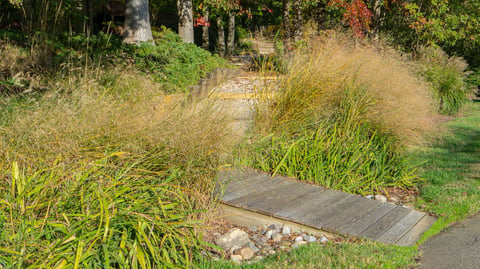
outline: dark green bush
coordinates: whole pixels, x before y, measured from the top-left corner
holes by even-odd
[[[420,61],[422,65],[421,75],[431,82],[434,90],[435,95],[438,101],[438,108],[441,113],[451,115],[456,114],[467,100],[467,88],[465,82],[466,76],[465,71],[468,65],[462,58],[454,56],[448,57],[448,55],[439,48],[432,48],[423,48],[420,52],[421,57]]]

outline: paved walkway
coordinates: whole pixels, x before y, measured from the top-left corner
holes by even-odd
[[[467,219],[448,228],[444,231],[434,236],[421,246],[420,249],[423,253],[420,260],[420,268],[431,269],[440,269],[444,268],[447,269],[459,268],[463,269],[476,268],[474,269],[480,268],[480,213],[477,214]]]
[[[325,231],[362,237],[386,243],[407,246],[413,245],[428,228],[434,223],[436,219],[422,212],[388,203],[368,199],[361,196],[349,194],[296,180],[291,178],[280,176],[272,177],[266,173],[252,169],[240,170],[235,170],[220,171],[219,178],[221,183],[216,190],[220,195],[222,203],[235,207],[303,225],[307,227]]]

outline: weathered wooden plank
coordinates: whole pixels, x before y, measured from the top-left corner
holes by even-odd
[[[355,199],[354,195],[348,195],[346,196],[337,198],[337,199],[326,204],[325,203],[321,205],[321,209],[315,214],[305,218],[305,221],[323,227],[331,228],[326,225],[331,218],[335,218],[342,214],[341,211],[352,204]]]
[[[296,219],[302,222],[308,223],[308,219],[313,215],[315,215],[322,211],[331,204],[341,199],[345,199],[346,197],[343,193],[335,191],[323,191],[321,195],[309,194],[309,197],[305,197],[304,203],[296,205],[297,206],[288,207],[283,210],[278,212],[276,215],[278,215],[293,219]]]
[[[307,206],[315,199],[329,199],[337,193],[327,191],[327,189],[323,188],[313,188],[311,192],[306,193],[303,197],[298,197],[298,199],[295,199],[295,203],[285,204],[282,209],[275,212],[275,215],[283,216],[285,217],[289,217],[293,214],[299,211],[300,208]],[[311,208],[314,209],[314,207]]]
[[[241,182],[230,183],[230,184],[227,183],[225,191],[222,197],[222,200],[229,201],[236,199],[240,197],[245,196],[253,192],[263,191],[273,189],[277,187],[282,184],[286,184],[287,181],[282,181],[277,179],[273,179],[257,178],[259,179],[245,180]]]
[[[273,214],[278,211],[284,208],[286,204],[290,204],[297,196],[288,195],[289,191],[293,192],[299,195],[303,195],[310,192],[308,186],[301,184],[295,185],[290,188],[285,188],[267,197],[267,198],[262,204],[262,201],[257,201],[253,206],[272,213]]]
[[[352,196],[355,198],[349,204],[345,204],[344,208],[338,208],[338,214],[333,218],[328,219],[326,223],[324,223],[325,227],[329,227],[336,230],[341,231],[346,227],[354,223],[359,219],[372,210],[380,205],[380,202],[359,196]]]
[[[369,227],[364,231],[359,234],[362,236],[375,240],[403,218],[413,210],[406,208],[397,206],[391,211],[376,222]]]
[[[386,203],[378,203],[377,201],[377,206],[372,208],[368,213],[362,216],[352,223],[341,228],[343,232],[353,235],[358,235],[363,231],[383,217],[395,208],[395,205],[390,204]]]
[[[413,210],[400,220],[400,221],[396,223],[388,230],[380,236],[379,236],[377,240],[384,243],[393,244],[421,220],[425,215],[425,213]]]
[[[281,181],[275,184],[271,188],[263,189],[263,188],[244,196],[239,197],[228,201],[232,203],[237,204],[244,206],[253,207],[263,209],[267,206],[269,202],[284,203],[282,200],[288,190],[296,190],[305,186],[294,181]]]
[[[224,173],[219,180],[223,182],[224,186],[222,187],[224,188],[223,193],[220,192],[222,196],[222,200],[229,201],[248,194],[255,191],[267,190],[275,187],[285,181],[284,179],[276,178],[270,178],[269,174],[262,172],[263,173],[250,169],[246,170],[244,175],[239,175],[237,172],[233,171],[229,173]]]
[[[415,244],[420,238],[424,232],[430,228],[437,219],[436,217],[428,216],[430,215],[425,215],[420,221],[399,239],[395,242],[393,243],[400,246],[411,246]]]

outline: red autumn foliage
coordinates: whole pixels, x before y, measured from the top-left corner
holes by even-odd
[[[365,32],[370,30],[371,19],[373,15],[372,11],[369,10],[368,7],[363,0],[354,0],[350,1],[342,0],[331,0],[329,3],[330,6],[336,6],[345,9],[343,16],[344,18],[344,22],[348,24],[352,29],[354,33],[355,37],[361,38],[365,36]]]

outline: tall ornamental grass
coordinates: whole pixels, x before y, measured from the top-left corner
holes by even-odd
[[[405,156],[404,151],[405,147],[421,143],[424,134],[434,127],[433,114],[434,110],[432,94],[428,84],[417,78],[413,64],[402,59],[395,51],[370,45],[355,45],[348,41],[333,38],[317,40],[316,44],[294,56],[287,73],[278,83],[258,89],[259,100],[254,132],[258,135],[246,163],[273,173],[279,173],[353,193],[370,193],[390,187],[411,187],[417,179],[415,175],[415,166]]]

